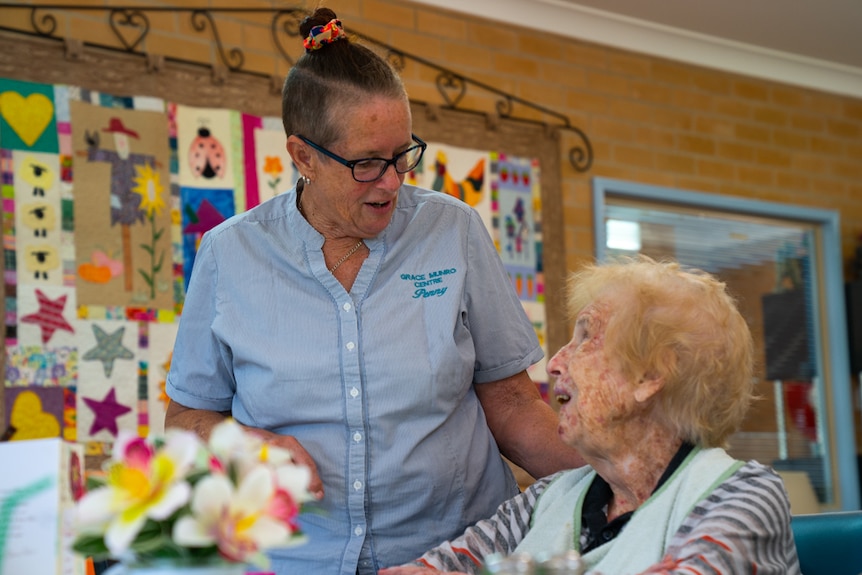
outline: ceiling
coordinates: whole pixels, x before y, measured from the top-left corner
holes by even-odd
[[[862,0],[469,0],[413,0],[446,9],[541,30],[554,23],[553,32],[588,41],[720,69],[841,94],[862,98]]]

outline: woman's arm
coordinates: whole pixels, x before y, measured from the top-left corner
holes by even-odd
[[[530,520],[538,499],[555,476],[539,479],[524,492],[504,502],[490,518],[477,522],[456,539],[445,542],[430,550],[410,565],[380,570],[380,575],[420,575],[425,567],[430,572],[439,571],[472,574],[481,573],[484,558],[492,553],[511,554],[530,529]]]
[[[476,393],[482,405],[488,425],[502,454],[536,478],[543,477],[562,470],[583,466],[585,462],[576,450],[562,442],[557,432],[558,416],[554,411],[541,397],[536,386],[525,370],[513,376],[493,382],[475,384]]]

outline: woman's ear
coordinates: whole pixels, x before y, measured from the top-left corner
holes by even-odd
[[[654,374],[643,374],[637,383],[634,393],[634,399],[640,403],[644,403],[657,394],[664,386],[664,378]]]
[[[287,138],[286,147],[288,153],[291,157],[300,174],[313,179],[312,160],[313,156],[309,147],[300,139],[296,135],[292,135]]]

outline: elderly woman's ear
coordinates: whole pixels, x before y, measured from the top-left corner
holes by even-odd
[[[655,374],[647,373],[642,376],[635,384],[634,399],[640,403],[645,403],[659,392],[664,385],[664,378]]]

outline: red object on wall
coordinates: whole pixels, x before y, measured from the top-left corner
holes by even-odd
[[[782,384],[784,389],[785,403],[787,407],[789,415],[795,427],[808,439],[813,442],[817,442],[816,416],[814,406],[812,400],[812,395],[814,391],[812,382],[789,381]]]

